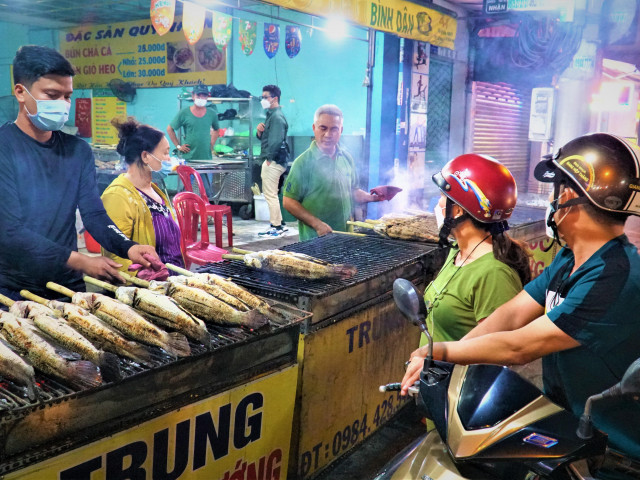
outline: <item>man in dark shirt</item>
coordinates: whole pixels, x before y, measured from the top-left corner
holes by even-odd
[[[105,257],[82,255],[77,250],[77,238],[75,228],[75,211],[79,208],[85,228],[106,249],[146,267],[151,266],[142,254],[158,257],[153,247],[134,243],[116,227],[105,211],[97,191],[94,160],[89,145],[82,140],[59,131],[68,118],[74,71],[70,63],[54,49],[37,46],[23,46],[17,52],[13,62],[13,72],[16,98],[19,104],[17,121],[0,126],[0,190],[3,200],[0,209],[0,292],[17,300],[21,288],[43,295],[50,293],[45,286],[47,281],[54,281],[75,290],[84,290],[83,274],[108,280],[124,281],[118,272],[119,264]]]
[[[263,86],[261,106],[267,110],[265,122],[257,125],[257,136],[261,141],[261,152],[260,157],[263,161],[261,169],[262,190],[269,209],[271,228],[258,234],[262,237],[278,237],[283,235],[287,230],[283,223],[278,194],[279,179],[286,170],[287,159],[281,155],[281,147],[287,136],[288,125],[279,103],[281,94],[280,88],[274,85]]]

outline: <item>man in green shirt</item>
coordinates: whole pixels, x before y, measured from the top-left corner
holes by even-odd
[[[211,160],[213,147],[218,137],[219,124],[217,110],[207,107],[209,94],[208,89],[205,85],[196,85],[192,91],[193,105],[181,109],[168,126],[167,131],[169,137],[178,150],[182,153],[182,157],[188,160]],[[181,128],[183,129],[184,141],[180,145],[176,132]]]
[[[336,105],[323,105],[315,112],[313,128],[314,136],[311,146],[294,161],[284,186],[283,207],[299,220],[299,239],[303,241],[328,234],[334,230],[345,231],[347,227],[347,221],[352,217],[353,202],[362,203],[383,200],[380,196],[367,193],[357,187],[357,178],[353,157],[338,144],[343,128],[343,114]]]

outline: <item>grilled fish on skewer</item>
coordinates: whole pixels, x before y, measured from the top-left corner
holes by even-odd
[[[218,275],[209,273],[195,273],[167,263],[167,268],[183,275],[169,277],[168,282],[181,283],[186,285],[201,289],[234,306],[236,304],[226,301],[226,297],[219,294],[213,294],[211,289],[216,289],[225,293],[229,296],[237,300],[240,304],[245,305],[244,310],[256,309],[259,312],[277,323],[281,323],[286,321],[286,317],[280,312],[272,308],[268,303],[237,284]],[[194,279],[197,281],[190,281]]]
[[[3,336],[14,346],[26,354],[33,365],[43,372],[64,380],[77,388],[95,387],[102,383],[102,378],[98,367],[89,361],[81,360],[79,355],[71,352],[64,352],[45,339],[30,319],[19,318],[9,312],[0,312],[0,326]]]
[[[414,241],[429,242],[437,242],[439,239],[439,229],[434,215],[425,212],[417,215],[395,214],[386,215],[378,220],[368,220],[364,222],[349,221],[348,224],[371,230],[385,237]]]
[[[149,350],[142,345],[126,338],[117,330],[88,311],[75,304],[52,301],[48,302],[54,310],[59,310],[67,321],[78,331],[93,343],[97,348],[114,353],[132,360],[136,362],[150,367],[155,366]]]
[[[72,302],[90,311],[107,323],[135,340],[162,348],[171,355],[178,357],[190,356],[190,347],[184,335],[178,332],[168,333],[148,321],[130,307],[116,300],[101,294],[85,292],[76,293],[62,286],[49,281],[46,287],[73,298]]]
[[[238,327],[242,326],[253,329],[260,328],[268,323],[268,319],[261,314],[256,310],[252,310],[243,312],[236,309],[224,302],[202,290],[178,283],[166,282],[152,282],[150,288],[155,291],[159,291],[162,289],[181,306],[197,317],[209,322],[221,325],[232,326]]]
[[[211,335],[207,330],[204,322],[184,310],[172,299],[164,295],[153,292],[145,288],[131,287],[117,287],[85,275],[85,281],[113,291],[118,301],[137,309],[155,323],[176,330],[197,341],[207,346],[211,345]]]
[[[108,381],[116,381],[122,378],[120,370],[120,365],[118,357],[111,353],[100,350],[94,346],[91,342],[69,324],[65,319],[43,314],[39,310],[31,309],[28,316],[38,328],[54,339],[61,345],[71,351],[79,354],[83,358],[92,362],[100,367],[103,378]],[[20,293],[23,297],[33,301],[46,301],[46,300],[23,289]]]
[[[9,346],[4,339],[0,339],[0,374],[15,383],[19,386],[24,388],[27,396],[32,401],[36,399],[35,384],[35,373],[33,367],[27,363],[16,353]]]
[[[244,312],[248,311],[252,309],[240,299],[227,293],[221,288],[215,284],[209,283],[196,276],[191,277],[183,276],[171,276],[167,281],[171,283],[177,283],[202,290],[223,301],[239,311]]]
[[[279,250],[267,250],[263,251],[248,253],[244,255],[223,255],[223,258],[232,259],[243,260],[246,266],[275,273],[286,276],[307,279],[347,279],[352,277],[357,273],[357,269],[354,265],[338,264],[334,264],[306,255],[298,253]]]
[[[31,311],[37,312],[41,314],[47,315],[58,316],[57,312],[53,311],[45,305],[32,301],[24,300],[26,301],[15,301],[1,294],[0,295],[0,303],[10,308],[9,311],[18,317],[28,318]]]

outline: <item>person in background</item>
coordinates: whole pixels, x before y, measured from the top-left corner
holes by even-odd
[[[441,245],[448,245],[451,234],[455,241],[440,272],[425,290],[424,298],[427,308],[427,324],[435,342],[459,340],[498,307],[515,296],[531,278],[529,256],[523,245],[509,237],[507,220],[511,215],[517,201],[517,190],[515,181],[509,170],[491,157],[474,154],[464,154],[448,162],[433,178],[441,193],[441,198],[435,209],[436,220],[440,229]],[[420,345],[427,343],[424,334]]]
[[[196,85],[192,91],[193,105],[181,109],[176,115],[167,128],[168,136],[185,160],[207,160],[212,159],[212,151],[219,134],[219,124],[217,111],[213,108],[207,108],[209,92],[205,85]],[[184,140],[181,145],[178,140],[177,131],[183,128]]]
[[[170,169],[169,154],[169,142],[160,131],[147,125],[141,125],[132,117],[125,119],[114,119],[112,123],[119,133],[118,153],[123,156],[128,166],[127,172],[118,176],[104,191],[102,199],[106,210],[121,231],[129,238],[139,243],[154,246],[162,263],[152,264],[151,268],[142,268],[138,265],[131,266],[131,262],[103,249],[103,253],[122,265],[121,270],[135,271],[137,276],[144,279],[164,280],[170,275],[163,263],[167,262],[184,268],[184,262],[180,248],[180,232],[169,200],[157,185],[152,182],[152,173]]]
[[[550,399],[579,417],[583,413],[587,398],[617,384],[630,364],[639,357],[640,312],[640,255],[624,234],[624,224],[629,215],[640,215],[640,206],[636,201],[640,172],[640,149],[616,135],[597,133],[576,138],[562,147],[553,158],[542,160],[535,169],[535,177],[540,181],[553,183],[547,222],[556,240],[566,242],[551,264],[519,294],[498,308],[460,341],[436,342],[433,349],[435,359],[463,365],[481,363],[504,365],[523,364],[542,357],[544,390]],[[595,427],[607,433],[609,447],[636,460],[640,459],[640,403],[630,397],[611,397],[593,403],[591,414]],[[403,380],[401,394],[406,395],[408,389],[418,378],[428,351],[423,347],[413,352]],[[638,478],[629,475],[600,471],[597,478]]]
[[[281,155],[281,147],[286,140],[288,125],[279,103],[281,96],[281,89],[274,85],[267,85],[263,87],[262,94],[261,106],[267,110],[265,122],[257,125],[257,136],[261,141],[261,152],[260,157],[263,161],[261,170],[262,192],[269,208],[270,222],[270,229],[258,234],[262,237],[278,237],[283,235],[287,230],[283,223],[278,195],[279,179],[286,170],[288,157]]]
[[[350,154],[338,144],[343,130],[343,113],[337,106],[328,104],[317,109],[314,116],[313,130],[315,138],[308,149],[295,159],[284,185],[283,200],[283,207],[299,220],[299,237],[301,242],[330,233],[334,230],[345,231],[353,210],[353,203],[363,203],[380,201],[386,198],[382,195],[370,194],[358,188],[354,161]]]
[[[90,147],[85,141],[59,131],[68,118],[73,87],[74,67],[60,54],[51,48],[29,45],[19,48],[13,61],[14,92],[19,108],[17,119],[0,127],[0,189],[3,205],[0,214],[0,293],[15,299],[20,299],[19,292],[22,288],[51,299],[51,291],[46,288],[47,281],[59,283],[75,291],[84,291],[83,274],[111,281],[125,282],[118,272],[119,264],[103,256],[89,256],[77,252],[76,210],[79,209],[84,226],[99,243],[120,256],[149,268],[151,262],[143,257],[158,259],[153,246],[137,244],[126,237],[111,220],[104,209],[97,190],[94,158]]]

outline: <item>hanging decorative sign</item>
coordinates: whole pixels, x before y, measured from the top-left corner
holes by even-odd
[[[196,43],[201,37],[204,29],[205,17],[206,12],[205,8],[190,2],[183,2],[183,23],[182,27],[186,38],[189,44],[192,45]]]
[[[273,58],[276,54],[279,47],[280,29],[278,24],[265,23],[264,28],[264,35],[263,44],[265,52],[268,58]]]
[[[85,138],[88,138],[92,136],[92,122],[91,107],[92,105],[91,98],[77,98],[75,101],[75,124],[78,129],[78,135]]]
[[[249,21],[240,19],[239,36],[242,51],[246,56],[251,55],[255,46],[257,36],[256,29],[256,22]]]
[[[212,31],[213,39],[218,49],[221,51],[227,46],[232,34],[232,16],[223,14],[217,12],[213,12],[212,21]]]
[[[151,0],[150,15],[152,25],[158,35],[161,36],[168,32],[171,28],[173,24],[175,12],[175,0]]]
[[[286,26],[285,48],[288,56],[291,58],[293,58],[299,53],[301,45],[301,35],[300,28],[296,26]]]

